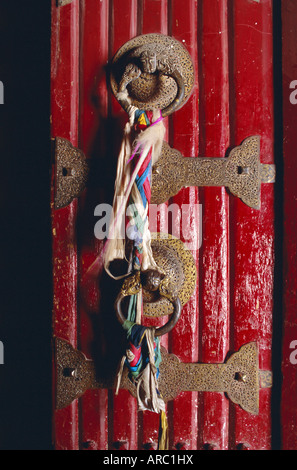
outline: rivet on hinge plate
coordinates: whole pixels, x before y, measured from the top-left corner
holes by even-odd
[[[239,351],[232,354],[228,360],[221,364],[181,363],[175,355],[169,353],[162,347],[162,361],[160,365],[159,389],[165,401],[171,400],[178,396],[182,391],[209,391],[226,393],[229,399],[246,411],[252,414],[259,414],[259,388],[269,388],[272,384],[272,373],[268,371],[259,371],[257,346],[254,341],[241,347]],[[88,360],[83,353],[75,349],[67,342],[59,338],[55,338],[56,385],[56,405],[58,409],[66,407],[75,399],[83,395],[86,390],[97,388],[113,389],[116,385],[116,373],[111,374],[109,378],[101,379],[97,377],[95,364],[92,360]],[[136,397],[136,386],[129,380],[127,367],[124,370],[120,388],[129,390],[132,395]]]

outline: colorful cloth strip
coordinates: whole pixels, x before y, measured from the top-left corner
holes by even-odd
[[[143,370],[147,365],[149,361],[149,353],[145,334],[146,328],[141,325],[131,322],[127,320],[123,326],[126,331],[127,329],[128,347],[126,356],[126,364],[129,370],[129,374],[130,378],[137,378]],[[154,345],[155,362],[155,366],[157,370],[157,379],[159,375],[159,367],[161,360],[160,343],[159,338],[155,338]]]

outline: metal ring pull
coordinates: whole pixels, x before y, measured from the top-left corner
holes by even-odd
[[[110,77],[112,91],[126,112],[131,105],[143,110],[160,109],[163,117],[170,115],[185,104],[191,93],[194,82],[194,69],[190,55],[183,44],[171,37],[160,34],[148,34],[135,37],[121,47],[113,58]]]
[[[178,321],[180,317],[181,311],[181,303],[178,297],[176,299],[172,301],[174,307],[174,311],[169,320],[166,324],[160,327],[156,328],[155,332],[155,336],[161,336],[165,334],[170,332],[174,327]],[[120,323],[123,325],[126,320],[126,319],[123,314],[121,308],[121,303],[124,297],[123,295],[119,295],[115,305],[116,305],[116,311],[117,317]]]
[[[164,276],[158,272],[153,270],[150,270],[142,274],[142,281],[143,279],[147,290],[155,291],[159,290],[159,294],[167,298],[172,302],[174,310],[166,324],[155,329],[155,336],[161,336],[171,331],[179,320],[182,308],[180,299],[177,297],[173,298],[167,293],[166,288],[163,288],[162,280]],[[122,300],[129,295],[133,295],[139,292],[141,288],[140,273],[136,273],[136,274],[127,279],[120,292],[115,303],[115,307],[117,318],[122,326],[126,320],[121,307]]]
[[[130,58],[138,58],[140,65],[139,67],[131,61],[126,67],[119,86],[119,93],[117,96],[119,101],[127,113],[130,103],[128,97],[128,93],[123,95],[127,90],[127,86],[143,74],[153,74],[166,75],[175,81],[177,88],[177,92],[176,96],[171,103],[162,110],[162,116],[165,117],[172,113],[180,106],[185,95],[185,85],[183,77],[170,61],[163,60],[163,61],[157,59],[157,54],[154,47],[148,47],[142,46],[141,48],[137,48]]]

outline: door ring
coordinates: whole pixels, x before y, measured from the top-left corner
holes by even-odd
[[[155,329],[155,336],[162,336],[171,331],[174,327],[178,321],[180,317],[182,308],[180,300],[177,296],[176,298],[171,300],[174,309],[172,315],[171,313],[170,318],[166,324],[162,326]],[[125,296],[121,291],[118,297],[115,304],[116,316],[122,326],[126,320],[126,319],[122,312],[121,303]]]

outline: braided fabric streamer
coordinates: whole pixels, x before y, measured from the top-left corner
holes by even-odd
[[[160,342],[159,339],[154,337],[154,329],[144,327],[128,320],[124,323],[123,327],[127,332],[128,346],[124,357],[121,364],[121,369],[118,375],[118,380],[116,392],[117,395],[122,373],[123,366],[126,365],[129,370],[129,378],[136,385],[138,409],[143,411],[148,410],[160,414],[159,437],[158,450],[167,450],[169,444],[168,427],[164,400],[160,394],[158,388],[159,366],[161,362]]]
[[[109,275],[115,279],[123,278],[132,272],[137,263],[142,270],[151,269],[157,269],[151,250],[151,238],[148,223],[148,213],[150,200],[151,174],[152,167],[160,156],[165,132],[165,128],[160,115],[160,111],[148,112],[141,111],[131,106],[129,112],[129,121],[125,128],[124,137],[119,155],[112,214],[109,231],[108,239],[104,248],[104,266]],[[129,264],[128,272],[123,275],[115,276],[110,271],[110,263],[115,259],[125,259],[125,246],[126,238],[123,234],[123,228],[126,229],[126,234],[129,239],[134,241],[135,248],[133,256],[135,261]],[[132,143],[134,131],[137,136]]]
[[[132,248],[128,262],[128,271],[126,275],[142,270],[153,269],[158,269],[153,257],[151,246],[151,238],[148,223],[148,215],[151,196],[151,179],[152,167],[160,155],[165,131],[160,111],[156,112],[142,111],[136,108],[130,107],[130,118],[125,130],[124,138],[118,162],[117,175],[113,208],[113,216],[105,253],[105,269],[112,277],[119,279],[110,273],[109,266],[112,260],[118,258],[124,259],[126,255],[125,248],[125,240],[119,237],[124,223],[126,235],[132,243]],[[168,442],[168,429],[165,411],[165,404],[158,390],[158,384],[159,366],[161,359],[159,338],[154,337],[155,332],[154,328],[146,328],[140,325],[143,308],[142,291],[137,294],[130,296],[127,319],[123,326],[127,333],[128,346],[119,369],[116,393],[118,392],[124,365],[129,368],[129,376],[136,386],[138,410],[149,410],[160,414],[159,449],[167,450]],[[132,130],[137,136],[132,146],[131,142]]]

